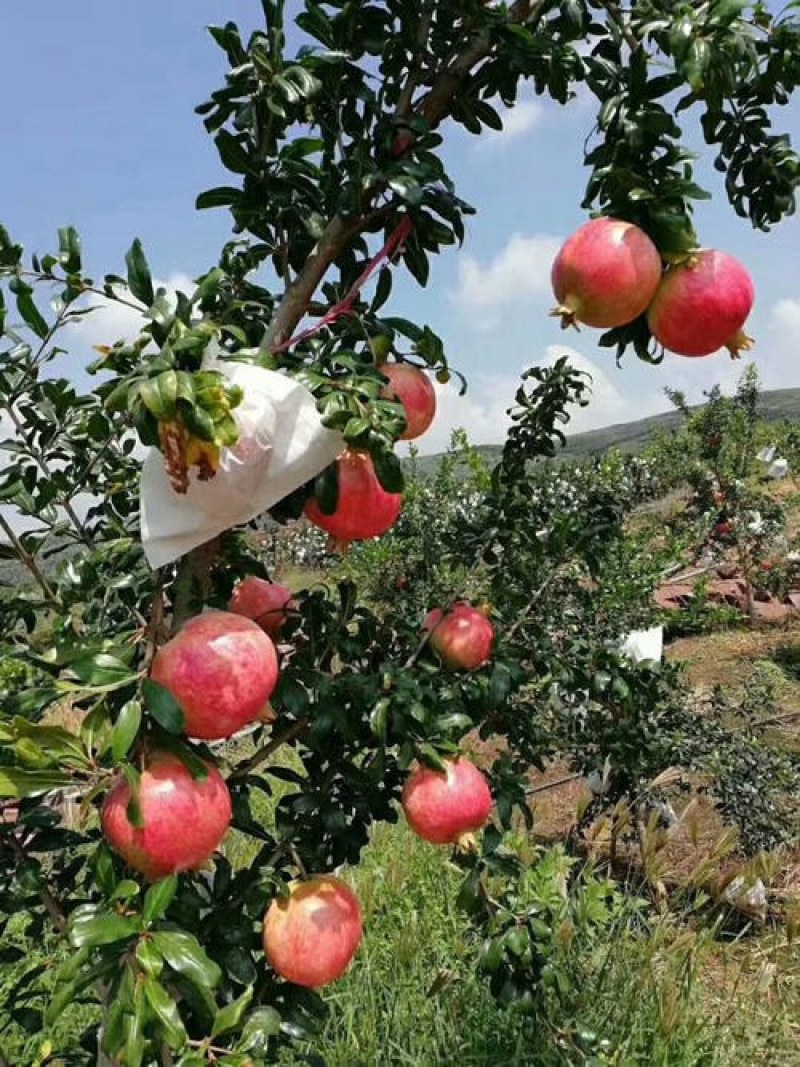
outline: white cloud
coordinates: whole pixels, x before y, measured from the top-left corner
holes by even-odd
[[[445,450],[454,429],[465,429],[472,444],[501,444],[511,421],[506,410],[512,406],[524,367],[520,366],[518,373],[470,376],[468,392],[461,397],[453,385],[437,386],[437,414],[431,429],[415,443],[423,455]],[[574,348],[563,345],[549,345],[536,363],[543,366],[552,366],[560,356],[567,356],[571,365],[591,375],[591,399],[587,408],[573,407],[570,422],[563,428],[569,435],[599,428],[615,423],[630,421],[663,411],[669,406],[659,387],[643,395],[637,392],[626,396],[624,389],[626,378],[624,371],[615,368],[606,370]]]
[[[146,322],[144,315],[131,306],[115,301],[97,297],[94,311],[69,324],[64,336],[79,355],[92,359],[97,356],[91,351],[95,345],[111,345],[120,340],[134,340]],[[190,295],[196,286],[188,275],[177,273],[163,281],[155,279],[154,284],[156,288],[162,287],[167,290],[168,298],[178,289]],[[70,362],[74,369],[74,356]]]
[[[551,266],[562,242],[561,238],[548,235],[536,235],[527,237],[515,232],[501,251],[484,266],[471,256],[464,256],[459,263],[458,287],[450,294],[452,300],[486,328],[497,323],[500,309],[520,302],[533,295],[538,296],[549,292]]]
[[[502,130],[486,129],[474,144],[475,151],[483,154],[505,146],[538,126],[546,114],[546,108],[536,99],[519,101],[512,107],[501,107],[497,109],[503,124]]]

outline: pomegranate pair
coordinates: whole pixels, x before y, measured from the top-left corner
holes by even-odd
[[[366,539],[382,535],[397,521],[402,507],[402,494],[387,492],[379,483],[370,454],[347,449],[337,461],[338,499],[333,513],[324,513],[313,497],[308,502],[304,512],[311,522],[326,532],[342,547],[352,541]],[[400,439],[411,440],[421,436],[430,426],[436,412],[436,397],[430,378],[420,369],[406,362],[378,362],[378,369],[388,382],[381,396],[401,402],[404,409],[407,425]],[[378,354],[382,359],[384,352],[377,348]]]
[[[742,330],[754,302],[753,282],[744,267],[732,256],[716,250],[700,250],[663,271],[661,256],[651,239],[639,227],[621,220],[598,218],[584,225],[563,245],[554,262],[551,275],[554,292],[560,305],[552,313],[561,317],[563,326],[581,323],[606,330],[628,324],[646,312],[649,331],[663,347],[680,356],[706,356],[726,346],[734,356],[753,343]]]

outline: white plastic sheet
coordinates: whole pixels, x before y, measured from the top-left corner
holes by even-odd
[[[788,462],[784,457],[777,456],[771,464],[768,470],[768,475],[771,479],[778,480],[785,478],[789,472],[789,466]]]
[[[188,491],[183,495],[174,491],[164,468],[164,457],[155,447],[148,450],[143,466],[140,485],[142,542],[146,558],[152,568],[164,566],[231,527],[254,519],[320,472],[344,450],[342,435],[324,428],[312,394],[301,384],[283,374],[243,363],[219,362],[211,350],[203,368],[218,370],[245,392],[243,402],[232,412],[241,434],[235,447],[221,449],[219,468],[212,480],[200,481],[191,473]]]
[[[664,627],[660,625],[646,630],[631,631],[622,638],[620,648],[621,652],[637,662],[648,660],[661,661],[663,653]]]

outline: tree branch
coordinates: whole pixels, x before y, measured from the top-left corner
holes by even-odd
[[[293,740],[306,731],[310,725],[310,719],[304,717],[278,734],[273,736],[269,743],[255,753],[250,759],[236,767],[229,776],[229,780],[234,780],[245,777],[262,764],[267,761],[274,752],[283,745]]]
[[[67,919],[61,906],[44,882],[38,890],[38,894],[58,932],[63,935],[67,933]],[[14,851],[21,860],[26,860],[28,855],[25,849],[13,834],[8,839]]]
[[[346,218],[337,214],[329,221],[318,243],[317,247],[281,300],[266,333],[261,348],[265,351],[273,351],[290,337],[305,314],[316,290],[329,268],[351,240],[362,232],[369,223],[370,214],[357,218]],[[419,113],[433,128],[446,117],[454,95],[463,79],[474,67],[491,53],[492,45],[490,34],[485,30],[475,36],[458,58],[437,76],[430,91],[420,105]],[[510,8],[509,21],[519,24],[531,22],[544,7],[546,0],[519,0]],[[408,148],[413,144],[413,136],[408,142]]]
[[[5,517],[0,512],[0,527],[4,531],[15,551],[18,558],[29,571],[41,589],[46,599],[55,607],[60,607],[60,602],[45,576],[39,567],[35,559],[24,547]]]

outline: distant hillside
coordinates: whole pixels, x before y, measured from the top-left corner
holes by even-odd
[[[655,433],[677,429],[683,417],[675,410],[632,422],[616,424],[606,427],[570,436],[564,449],[559,452],[558,459],[563,461],[576,460],[601,455],[612,447],[628,453],[639,452]],[[785,419],[800,420],[800,389],[783,389],[763,392],[759,398],[760,416],[768,422],[777,422]],[[502,447],[498,445],[481,445],[476,448],[491,466],[498,460]],[[435,470],[441,458],[440,453],[418,458],[418,467],[424,473]]]

